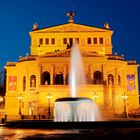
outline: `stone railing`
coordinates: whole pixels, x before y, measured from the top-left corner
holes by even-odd
[[[5,65],[10,66],[16,66],[17,62],[7,62],[7,64]]]
[[[111,55],[107,57],[109,58],[107,59],[114,60],[122,60],[123,62],[124,58],[123,56]]]
[[[19,60],[20,62],[24,61],[35,60],[35,56],[30,56],[22,57],[20,56]]]
[[[134,60],[132,61],[127,61],[128,65],[134,65],[138,63]]]

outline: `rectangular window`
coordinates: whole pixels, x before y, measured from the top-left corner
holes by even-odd
[[[100,44],[103,44],[103,39],[104,38],[100,37]]]
[[[49,43],[49,38],[46,38],[45,40],[45,44],[48,45]]]
[[[97,44],[97,38],[93,38],[93,43],[96,44]]]
[[[67,44],[67,38],[63,38],[63,44]]]
[[[91,38],[87,38],[87,44],[91,44]]]
[[[51,40],[51,44],[54,45],[55,43],[55,38],[52,38]]]
[[[75,38],[76,43],[79,44],[79,38]]]
[[[69,44],[72,45],[73,43],[73,38],[69,38]]]
[[[43,45],[43,39],[41,37],[39,40],[39,45]]]

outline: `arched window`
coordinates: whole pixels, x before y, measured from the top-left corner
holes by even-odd
[[[58,85],[63,85],[64,81],[63,78],[63,74],[64,73],[60,72],[56,74],[55,77],[55,84]]]
[[[99,71],[95,71],[93,75],[93,80],[94,78],[93,82],[94,80],[94,84],[102,84],[103,82],[102,73]]]
[[[114,85],[114,76],[111,74],[109,74],[108,77],[108,85]]]
[[[41,76],[41,85],[50,85],[50,73],[47,71],[46,71],[42,73]]]
[[[26,89],[26,77],[24,75],[23,80],[23,91],[27,90]]]
[[[122,85],[121,84],[121,78],[119,74],[118,76],[118,86]]]
[[[31,75],[30,80],[30,88],[35,88],[36,86],[36,76],[35,75]]]

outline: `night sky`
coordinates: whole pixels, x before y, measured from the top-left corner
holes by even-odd
[[[113,52],[117,52],[119,55],[124,54],[125,60],[135,60],[140,64],[140,59],[139,55],[140,49],[140,7],[140,0],[0,0],[0,68],[1,70],[7,61],[18,61],[19,55],[25,56],[26,53],[30,53],[30,38],[29,33],[32,29],[32,25],[36,22],[39,26],[41,28],[67,23],[68,18],[65,14],[69,11],[74,11],[75,13],[74,21],[77,23],[89,25],[102,28],[106,21],[109,23],[111,28],[114,32],[112,39],[113,48]]]

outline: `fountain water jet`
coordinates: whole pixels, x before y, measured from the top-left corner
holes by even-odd
[[[54,121],[65,122],[72,121],[70,122],[77,121],[94,121],[101,118],[100,117],[99,112],[97,107],[96,104],[94,104],[90,98],[87,98],[77,97],[78,91],[79,90],[78,87],[84,86],[86,82],[85,83],[85,79],[83,67],[83,63],[81,55],[77,45],[75,43],[72,47],[71,54],[70,69],[69,82],[71,97],[69,98],[60,98],[55,101],[54,112]]]
[[[70,70],[69,80],[69,84],[71,89],[71,96],[73,97],[77,97],[77,91],[78,85],[83,86],[81,85],[85,85],[86,81],[85,83],[85,78],[84,74],[83,65],[82,57],[79,49],[77,45],[75,43],[72,47],[71,54]]]

